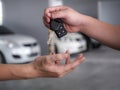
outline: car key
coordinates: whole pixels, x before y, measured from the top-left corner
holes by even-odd
[[[62,21],[63,20],[56,18],[58,19],[51,19],[50,22],[50,29],[54,31],[56,34],[58,38],[60,38],[67,34],[67,32],[64,27]]]

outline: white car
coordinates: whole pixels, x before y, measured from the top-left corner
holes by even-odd
[[[41,55],[41,50],[40,46],[35,38],[34,38],[30,36],[16,34],[4,27],[5,26],[0,26],[0,63],[24,63],[33,61],[35,58],[36,57],[40,55]]]
[[[87,43],[83,36],[84,35],[82,35],[78,33],[68,33],[67,35],[61,38],[60,39],[56,37],[55,40],[55,49],[57,53],[63,53],[67,50],[69,50],[70,54],[78,53],[84,51],[88,50],[87,49]]]

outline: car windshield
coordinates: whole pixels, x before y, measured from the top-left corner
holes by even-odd
[[[3,26],[0,26],[0,35],[4,35],[13,34],[15,33],[11,31],[10,30]]]

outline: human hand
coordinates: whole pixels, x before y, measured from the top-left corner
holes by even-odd
[[[35,72],[37,76],[34,77],[61,77],[65,75],[71,71],[79,65],[81,64],[84,59],[84,56],[81,54],[78,55],[76,59],[72,62],[70,60],[70,55],[68,51],[64,54],[55,54],[51,55],[41,56],[35,59],[35,61],[31,64],[33,68],[33,72]],[[62,61],[65,60],[65,64],[61,64],[60,62]]]
[[[85,15],[83,15],[81,14],[69,7],[63,6],[53,6],[55,7],[50,7],[45,9],[44,12],[44,18],[43,16],[44,23],[46,27],[50,28],[50,27],[49,23],[51,18],[53,19],[57,18],[61,18],[63,22],[64,27],[65,27],[68,32],[77,32],[81,30],[79,29],[82,29],[84,25],[83,26],[84,23]]]

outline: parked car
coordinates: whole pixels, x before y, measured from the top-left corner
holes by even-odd
[[[68,33],[67,35],[61,38],[57,38],[56,36],[55,41],[55,49],[56,53],[62,53],[66,51],[67,50],[69,50],[70,54],[73,54],[81,52],[88,51],[94,48],[99,48],[101,45],[99,42],[86,36],[86,35],[79,33]]]
[[[83,36],[78,33],[68,33],[67,35],[61,38],[60,39],[56,37],[55,40],[55,51],[58,53],[62,53],[66,51],[67,50],[69,50],[70,54],[72,54],[80,52],[87,50],[87,43]]]
[[[85,51],[89,51],[93,49],[97,49],[97,48],[101,47],[102,44],[94,39],[87,36],[87,35],[80,33],[79,34],[83,35],[83,36],[85,39],[87,43],[87,50]]]
[[[41,48],[36,39],[30,36],[23,35],[17,34],[15,33],[3,26],[0,26],[0,62],[3,63],[24,63],[33,61],[35,58],[36,57],[41,54]]]

